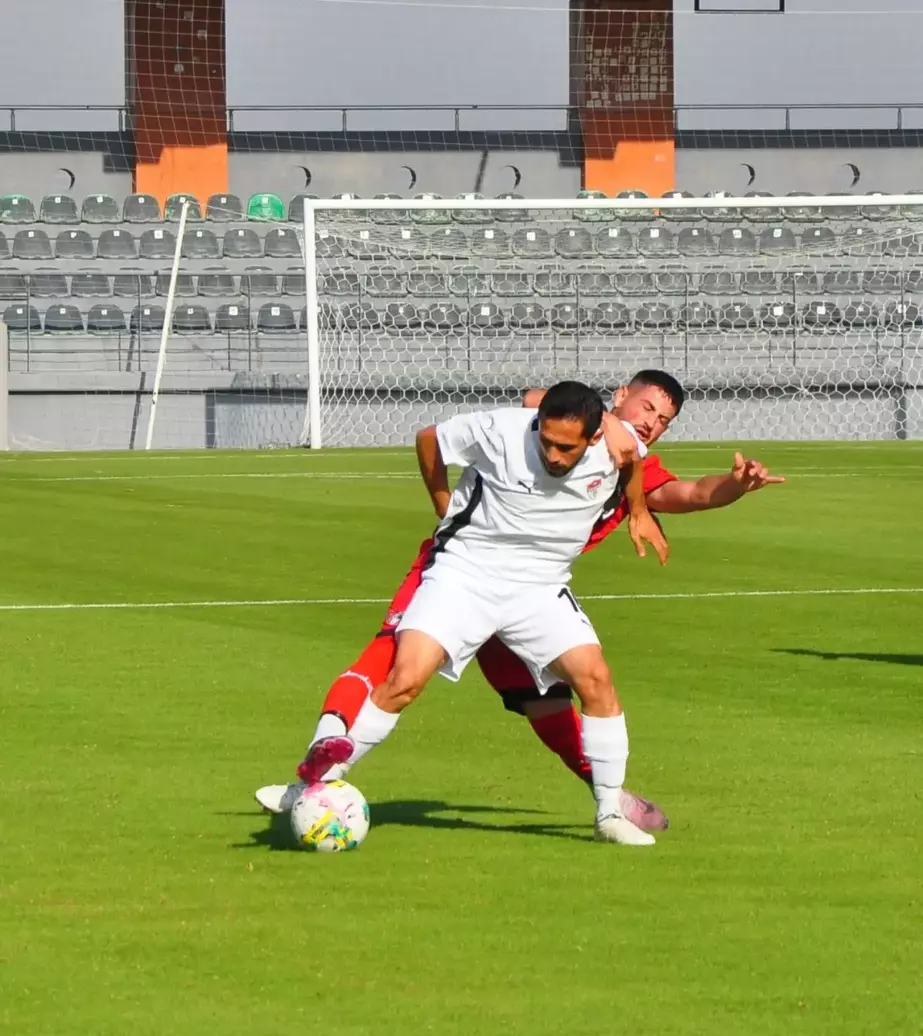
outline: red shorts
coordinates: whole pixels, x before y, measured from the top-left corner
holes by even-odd
[[[478,650],[476,659],[483,675],[492,688],[500,695],[506,708],[510,711],[523,714],[523,702],[545,698],[571,698],[571,690],[566,684],[556,684],[543,695],[539,693],[526,665],[504,644],[497,637],[493,637]],[[408,573],[392,599],[377,637],[394,637],[396,629],[422,581],[425,564],[433,543],[431,539],[424,542]]]

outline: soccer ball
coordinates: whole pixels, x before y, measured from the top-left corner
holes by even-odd
[[[366,838],[370,823],[369,808],[366,800],[359,790],[344,781],[336,780],[310,785],[302,793],[291,810],[291,825],[296,840],[300,846],[310,850],[324,852],[336,852],[357,848]]]

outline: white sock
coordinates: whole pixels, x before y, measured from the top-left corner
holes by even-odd
[[[620,797],[625,778],[629,746],[625,715],[613,717],[582,717],[582,740],[584,752],[590,762],[598,817],[621,813]]]
[[[317,741],[327,737],[336,736],[343,736],[347,734],[347,727],[342,717],[335,713],[323,713],[319,718],[314,735],[309,745],[309,749]]]
[[[371,698],[367,698],[360,709],[355,722],[349,732],[349,736],[353,741],[355,746],[348,764],[350,766],[366,755],[371,749],[384,740],[392,732],[398,721],[400,713],[387,713],[372,702]]]

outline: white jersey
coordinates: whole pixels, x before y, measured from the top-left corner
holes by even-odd
[[[553,477],[546,472],[539,454],[537,410],[521,408],[505,408],[458,415],[436,426],[439,447],[444,463],[466,467],[453,492],[447,514],[436,532],[431,563],[455,568],[475,578],[513,585],[567,583],[574,560],[579,556],[604,505],[618,485],[618,474],[603,439],[588,448],[578,464],[564,477]],[[638,442],[642,457],[647,449]]]

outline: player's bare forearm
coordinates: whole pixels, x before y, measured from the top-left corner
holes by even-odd
[[[695,481],[678,481],[670,482],[647,494],[647,502],[650,509],[663,513],[681,514],[724,507],[737,501],[745,494],[745,489],[730,475],[707,475]]]
[[[447,511],[451,494],[448,481],[448,472],[442,457],[436,432],[436,428],[433,424],[417,433],[416,440],[416,450],[420,472],[438,517],[442,519]]]
[[[665,513],[684,513],[721,508],[736,502],[747,494],[769,485],[785,483],[784,477],[771,475],[765,466],[758,461],[744,458],[738,451],[735,456],[730,473],[706,475],[695,481],[677,481],[668,483],[647,494],[648,506],[653,510]]]
[[[630,465],[630,469],[623,469],[623,474],[628,473],[627,480],[624,484],[625,490],[625,497],[629,507],[629,534],[639,557],[646,557],[645,543],[651,544],[656,552],[662,565],[666,563],[669,553],[669,546],[661,528],[648,509],[643,486],[643,468],[640,459]]]
[[[643,465],[639,458],[622,471],[622,477],[624,481],[624,488],[625,498],[631,514],[635,514],[649,511],[649,505],[644,492],[643,473]]]

